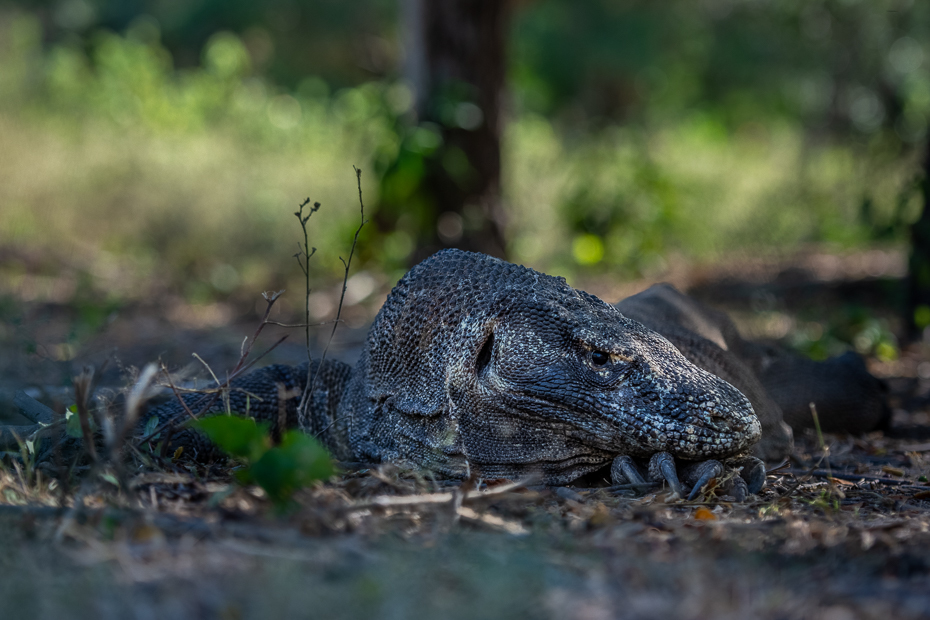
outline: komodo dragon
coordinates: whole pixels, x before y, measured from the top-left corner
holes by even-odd
[[[402,461],[425,467],[444,476],[463,478],[474,472],[486,478],[513,478],[536,474],[547,484],[564,484],[609,465],[614,483],[644,483],[639,464],[645,464],[650,480],[665,479],[679,496],[684,493],[678,474],[696,492],[707,480],[724,472],[723,462],[742,469],[734,493],[757,492],[764,482],[763,462],[747,455],[760,437],[760,424],[747,398],[730,384],[692,364],[662,336],[623,316],[616,308],[587,293],[573,289],[564,280],[480,254],[445,249],[416,266],[398,282],[374,321],[361,357],[354,369],[338,361],[315,362],[310,375],[316,374],[308,419],[298,419],[295,397],[287,402],[287,424],[318,436],[338,459],[369,462]],[[306,384],[307,366],[269,366],[239,379],[230,395],[230,409],[274,423],[279,418],[278,386],[298,391]],[[213,447],[198,433],[184,430],[173,437],[172,446],[184,446],[187,454],[210,456]],[[160,422],[187,416],[176,401],[152,411]],[[186,396],[192,405],[197,395]]]
[[[567,285],[565,280],[479,254],[445,249],[419,264],[398,282],[371,326],[364,351],[354,369],[339,361],[263,368],[235,380],[229,395],[229,409],[278,425],[280,388],[298,393],[312,375],[311,405],[304,419],[299,419],[296,397],[285,401],[286,425],[317,435],[338,459],[365,462],[404,461],[450,477],[514,478],[534,474],[550,485],[565,484],[608,466],[614,484],[665,480],[680,497],[690,485],[692,498],[707,481],[733,467],[741,473],[731,478],[731,493],[741,499],[764,485],[764,463],[748,453],[767,458],[782,457],[790,447],[791,433],[781,420],[781,411],[747,363],[734,352],[754,346],[741,340],[729,320],[665,286],[656,287],[613,306]],[[184,447],[187,455],[202,459],[214,457],[216,448],[198,432],[182,428],[172,435],[172,447]],[[188,417],[174,400],[149,412],[160,424]],[[183,398],[194,411],[202,398],[190,393]]]
[[[610,462],[613,482],[643,482],[636,462],[649,459],[648,478],[664,478],[681,495],[673,460],[683,465],[684,480],[696,490],[710,477],[722,473],[721,458],[741,467],[750,492],[757,491],[765,477],[759,460],[740,458],[752,449],[756,457],[780,460],[792,447],[792,431],[783,420],[783,408],[798,429],[810,419],[808,402],[818,401],[826,430],[871,430],[884,414],[877,381],[859,363],[816,363],[745,342],[727,316],[699,304],[666,285],[656,286],[613,307],[568,286],[564,280],[478,254],[447,249],[417,266],[397,284],[372,326],[364,353],[354,370],[340,362],[325,362],[318,373],[309,418],[298,421],[295,401],[288,402],[288,422],[320,437],[339,459],[371,461],[407,461],[456,478],[475,470],[485,477],[514,477],[534,472],[550,484],[565,484]],[[302,390],[308,371],[303,367],[272,366],[244,379],[241,388],[264,399],[249,401],[251,416],[277,420],[277,383]],[[189,433],[177,439],[192,451],[206,453],[210,448],[199,435]],[[853,407],[824,387],[837,385],[859,403]],[[154,412],[162,420],[180,413],[175,403]],[[246,407],[240,391],[230,407],[242,411]],[[746,397],[761,420],[761,431]]]

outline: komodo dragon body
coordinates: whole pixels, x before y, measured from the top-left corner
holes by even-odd
[[[782,458],[792,446],[792,430],[783,422],[783,411],[818,399],[811,381],[795,395],[785,367],[835,385],[837,377],[854,385],[846,391],[870,405],[851,421],[852,430],[870,430],[884,417],[878,383],[862,366],[843,358],[824,364],[802,360],[742,340],[727,316],[701,305],[664,284],[612,305],[567,285],[565,280],[479,254],[445,249],[413,268],[393,289],[370,330],[362,356],[354,368],[338,361],[262,368],[233,382],[228,408],[277,425],[279,420],[319,437],[340,461],[405,462],[451,477],[513,478],[536,474],[547,484],[564,484],[609,465],[614,484],[666,480],[680,496],[684,492],[679,473],[695,494],[703,483],[732,467],[740,470],[731,487],[739,498],[758,490],[765,480],[762,459]],[[170,441],[197,458],[210,458],[216,450],[202,435],[190,430],[177,430]],[[151,411],[160,423],[187,419],[182,406],[174,400]],[[297,396],[278,402],[283,389],[292,395],[303,391],[309,377],[312,381],[310,405],[302,418],[297,411]],[[830,412],[826,426],[843,429],[844,410]],[[199,403],[196,394],[184,398],[192,409]],[[791,409],[796,422],[804,416]]]
[[[782,458],[791,447],[792,433],[784,418],[797,428],[806,425],[802,410],[815,400],[826,412],[826,429],[868,431],[887,418],[879,383],[867,373],[860,359],[844,356],[820,365],[742,340],[727,316],[701,305],[667,285],[659,285],[612,306],[560,279],[480,254],[445,249],[413,268],[393,289],[371,327],[362,356],[354,368],[337,361],[261,368],[236,380],[222,405],[193,393],[155,408],[143,421],[171,426],[170,445],[199,460],[217,456],[216,449],[204,436],[181,425],[191,408],[199,415],[231,410],[268,422],[277,433],[281,424],[316,435],[340,461],[405,462],[450,477],[514,478],[537,474],[545,484],[564,484],[608,466],[614,484],[665,480],[679,496],[685,493],[679,474],[695,495],[704,483],[733,467],[741,475],[731,477],[729,488],[738,499],[761,489],[766,474],[761,459]],[[310,379],[310,406],[299,414],[296,401]],[[827,385],[825,400],[817,392],[819,382]]]
[[[852,353],[819,363],[743,340],[726,315],[708,308],[661,284],[611,306],[557,278],[479,254],[446,249],[413,268],[393,289],[371,328],[363,354],[354,369],[338,361],[261,368],[233,381],[225,403],[193,393],[155,408],[142,420],[168,429],[169,445],[198,460],[217,456],[216,448],[204,436],[183,426],[191,410],[200,416],[231,410],[269,423],[276,433],[281,427],[298,428],[319,437],[338,459],[346,461],[403,461],[451,477],[513,478],[535,474],[548,484],[564,484],[609,465],[613,483],[645,484],[645,478],[667,481],[677,495],[685,494],[678,473],[696,494],[704,483],[732,468],[740,472],[727,486],[738,499],[761,489],[766,474],[761,459],[781,459],[791,448],[793,429],[810,426],[810,402],[817,405],[823,430],[863,432],[888,423],[882,384],[867,372],[861,359]],[[0,446],[36,431],[34,427],[0,427]],[[311,380],[309,407],[298,415],[298,395]]]
[[[570,288],[565,280],[479,254],[445,249],[413,268],[393,289],[370,330],[362,356],[354,368],[335,361],[293,367],[270,366],[238,379],[229,395],[229,408],[275,424],[281,417],[278,399],[281,388],[299,392],[312,377],[311,404],[303,420],[298,415],[295,396],[286,402],[286,424],[317,435],[339,460],[408,462],[450,477],[513,478],[537,474],[545,484],[564,484],[609,465],[614,483],[644,483],[641,465],[647,466],[646,478],[667,480],[676,492],[683,493],[678,474],[695,490],[725,469],[721,462],[742,469],[739,495],[759,490],[764,480],[762,461],[746,456],[760,439],[762,427],[748,399],[727,381],[694,365],[667,339],[590,294]],[[212,453],[212,446],[198,433],[182,429],[171,442],[202,458]],[[152,411],[161,423],[187,416],[177,401]],[[192,407],[197,396],[185,396]]]

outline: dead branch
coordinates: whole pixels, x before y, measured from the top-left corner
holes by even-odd
[[[367,501],[349,506],[347,512],[357,512],[379,508],[390,508],[411,507],[451,503],[455,498],[458,490],[448,492],[392,496],[379,496]],[[491,499],[500,499],[500,496],[525,487],[536,481],[537,477],[528,477],[521,480],[501,485],[484,490],[469,490],[459,494],[462,503]]]
[[[97,462],[97,454],[93,435],[90,424],[90,415],[87,406],[92,384],[94,371],[92,367],[86,366],[80,374],[73,378],[72,382],[75,390],[76,407],[81,429],[84,446],[84,450],[92,462]]]
[[[366,222],[364,212],[364,205],[361,186],[361,169],[353,166],[356,174],[360,208],[360,224],[356,230],[347,260],[340,258],[344,266],[344,273],[343,284],[338,304],[336,316],[333,322],[333,328],[328,339],[315,372],[312,371],[312,365],[308,365],[307,381],[298,408],[298,415],[300,428],[309,428],[309,414],[308,410],[313,387],[322,368],[335,334],[337,328],[341,320],[341,313],[343,309],[351,263],[357,244],[359,235]],[[308,361],[310,360],[309,339],[308,335],[307,342]],[[306,320],[309,324],[309,305],[307,305]],[[307,280],[307,298],[309,301],[309,280]],[[306,248],[306,228],[305,231],[305,250]]]

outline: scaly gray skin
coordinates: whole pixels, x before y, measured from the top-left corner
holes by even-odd
[[[295,398],[287,402],[287,423],[318,435],[339,459],[358,461],[400,461],[415,464],[445,476],[463,478],[474,472],[486,478],[515,478],[536,473],[549,485],[565,484],[610,464],[614,483],[643,483],[641,464],[649,463],[647,477],[666,480],[680,496],[684,491],[676,473],[680,469],[695,495],[702,484],[725,470],[721,460],[743,469],[735,494],[759,491],[765,479],[761,461],[744,457],[760,438],[761,426],[747,398],[729,383],[689,362],[669,341],[590,294],[570,288],[564,280],[479,254],[446,249],[413,268],[394,288],[372,326],[363,355],[353,371],[339,362],[325,362],[314,388],[313,405],[308,420],[297,420]],[[308,367],[272,366],[241,378],[230,395],[230,409],[245,412],[248,391],[248,414],[275,424],[279,417],[278,386],[303,389]],[[190,431],[179,431],[172,440],[201,458],[213,453],[205,439]],[[153,411],[160,421],[187,417],[175,401]]]

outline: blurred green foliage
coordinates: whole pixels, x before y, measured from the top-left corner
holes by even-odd
[[[336,473],[330,455],[316,438],[296,430],[285,431],[277,445],[272,442],[267,424],[257,424],[253,418],[225,415],[218,415],[197,420],[194,425],[231,456],[244,462],[244,466],[235,472],[237,480],[243,484],[258,484],[279,509],[287,508],[294,492],[319,480],[325,480]]]
[[[711,112],[729,129],[770,117],[802,121],[811,129],[840,134],[854,129],[870,134],[890,120],[905,141],[918,141],[925,131],[930,94],[926,63],[930,7],[914,0],[782,0],[770,2],[735,0],[674,0],[658,3],[596,0],[581,7],[552,0],[543,0],[520,14],[514,37],[515,55],[512,72],[524,106],[544,114],[573,115],[597,124],[619,119],[639,123],[689,115],[696,108]]]
[[[580,6],[544,0],[519,13],[514,33],[511,81],[520,118],[532,113],[544,116],[573,156],[560,161],[574,167],[567,176],[578,181],[555,199],[571,237],[568,243],[517,232],[515,246],[557,247],[580,265],[596,264],[634,274],[660,270],[668,256],[683,251],[689,259],[721,251],[826,242],[841,249],[874,242],[901,242],[920,209],[917,183],[919,146],[926,137],[930,103],[930,5],[908,0],[857,1],[849,0],[754,2],[736,0],[672,1],[662,3],[594,1]],[[529,251],[534,260],[543,251]]]
[[[431,160],[456,168],[431,127],[411,117],[411,94],[399,79],[402,31],[394,1],[276,0],[267,3],[64,0],[53,3],[19,0],[0,9],[0,244],[29,249],[31,260],[0,262],[0,273],[15,290],[41,300],[68,294],[57,276],[70,269],[72,289],[107,291],[106,303],[88,304],[88,322],[97,323],[123,300],[151,294],[153,287],[198,302],[269,288],[302,289],[291,256],[297,237],[289,214],[306,195],[324,204],[310,243],[319,249],[311,265],[315,277],[338,274],[357,216],[352,164],[362,168],[368,206],[375,211],[379,199],[406,209],[395,230],[364,229],[361,259],[400,270],[430,218],[417,199],[418,182]],[[517,5],[511,35],[508,118],[504,139],[503,167],[511,256],[515,260],[564,274],[597,269],[622,277],[660,274],[672,259],[702,260],[736,252],[761,252],[815,242],[843,249],[874,243],[903,243],[920,206],[917,184],[919,150],[930,115],[930,4],[903,0],[754,1],[732,0],[607,1],[576,3],[540,0]]]
[[[88,42],[89,48],[64,42],[44,49],[37,20],[21,12],[0,20],[0,108],[0,199],[4,216],[0,222],[0,243],[28,248],[34,258],[28,264],[5,262],[2,268],[13,284],[31,287],[36,298],[55,296],[53,279],[62,269],[77,272],[71,281],[79,283],[87,273],[99,289],[119,299],[149,294],[152,284],[179,291],[192,301],[206,301],[242,289],[285,288],[292,261],[290,249],[296,241],[289,212],[311,190],[329,212],[320,222],[314,242],[321,252],[311,266],[318,275],[342,271],[338,256],[344,252],[358,213],[351,162],[365,162],[373,145],[385,143],[385,124],[372,121],[372,109],[380,105],[382,85],[370,83],[329,96],[320,79],[310,79],[290,93],[250,73],[250,57],[237,35],[221,32],[209,39],[199,68],[176,70],[152,20],[142,17],[123,36],[99,31]]]
[[[785,343],[792,348],[816,360],[823,360],[847,351],[850,344],[860,355],[873,356],[885,362],[897,360],[899,353],[899,344],[888,320],[874,316],[868,309],[857,305],[849,305],[827,317],[800,323],[788,336]]]
[[[248,50],[253,69],[273,82],[293,88],[308,76],[317,76],[336,89],[387,76],[397,59],[396,28],[397,0],[358,0],[348,3],[337,0],[222,0],[53,0],[12,0],[4,3],[35,16],[41,21],[46,40],[56,42],[67,41],[85,46],[100,30],[123,32],[133,27],[143,17],[158,25],[161,41],[180,69],[199,67],[210,40],[218,32],[234,32]]]

